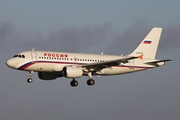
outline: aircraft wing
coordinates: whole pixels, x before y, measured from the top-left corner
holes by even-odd
[[[124,57],[126,58],[117,59],[104,62],[100,62],[92,63],[83,65],[81,66],[89,69],[98,70],[105,68],[109,68],[110,67],[119,65],[121,63],[127,63],[128,61],[129,60],[139,58],[137,57]]]

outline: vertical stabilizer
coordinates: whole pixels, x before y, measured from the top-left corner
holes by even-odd
[[[160,38],[162,30],[162,28],[153,28],[149,33],[139,45],[130,55],[131,56],[136,56],[143,55],[143,58],[149,58],[154,59],[156,55],[157,50]]]

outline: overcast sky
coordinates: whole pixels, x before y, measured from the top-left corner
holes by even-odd
[[[1,78],[0,83],[0,120],[47,120],[51,119],[72,120],[111,120],[180,120],[180,73],[179,75],[180,67],[179,61],[180,45],[180,17],[179,12],[180,0],[162,1],[152,0],[148,1],[136,0],[127,0],[125,1],[119,0],[45,0],[0,0],[0,50],[1,52],[0,63],[1,70],[0,74]],[[162,67],[140,72],[123,75],[103,77],[93,77],[96,81],[95,85],[90,87],[86,85],[87,77],[78,78],[79,83],[78,87],[72,88],[69,84],[72,79],[60,78],[54,81],[41,81],[38,77],[36,72],[33,76],[33,83],[29,84],[26,81],[29,76],[28,72],[19,71],[8,68],[5,63],[7,59],[11,58],[16,53],[34,48],[38,50],[94,53],[115,54],[115,55],[128,54],[133,51],[146,35],[153,27],[162,27],[163,31],[156,59],[173,59],[173,61],[167,63]]]

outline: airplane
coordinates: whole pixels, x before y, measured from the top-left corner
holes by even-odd
[[[159,67],[165,65],[165,62],[172,60],[168,59],[161,60],[155,59],[156,54],[162,31],[162,28],[154,27],[142,41],[136,49],[130,54],[125,56],[121,55],[104,55],[103,53],[99,54],[91,54],[77,53],[63,52],[41,51],[36,51],[33,49],[30,51],[24,51],[17,54],[13,56],[13,57],[6,61],[6,65],[11,68],[18,70],[24,71],[28,71],[30,76],[27,80],[28,83],[31,83],[33,81],[32,77],[34,72],[38,72],[38,77],[42,80],[55,80],[56,78],[63,77],[73,79],[70,83],[71,86],[74,87],[78,86],[78,81],[74,79],[84,76],[88,76],[87,85],[91,86],[95,84],[95,80],[91,79],[94,75],[101,76],[105,76],[125,74],[154,68]]]

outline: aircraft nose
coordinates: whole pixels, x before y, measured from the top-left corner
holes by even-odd
[[[17,67],[16,66],[16,61],[12,59],[9,59],[6,63],[7,66],[13,68]]]

